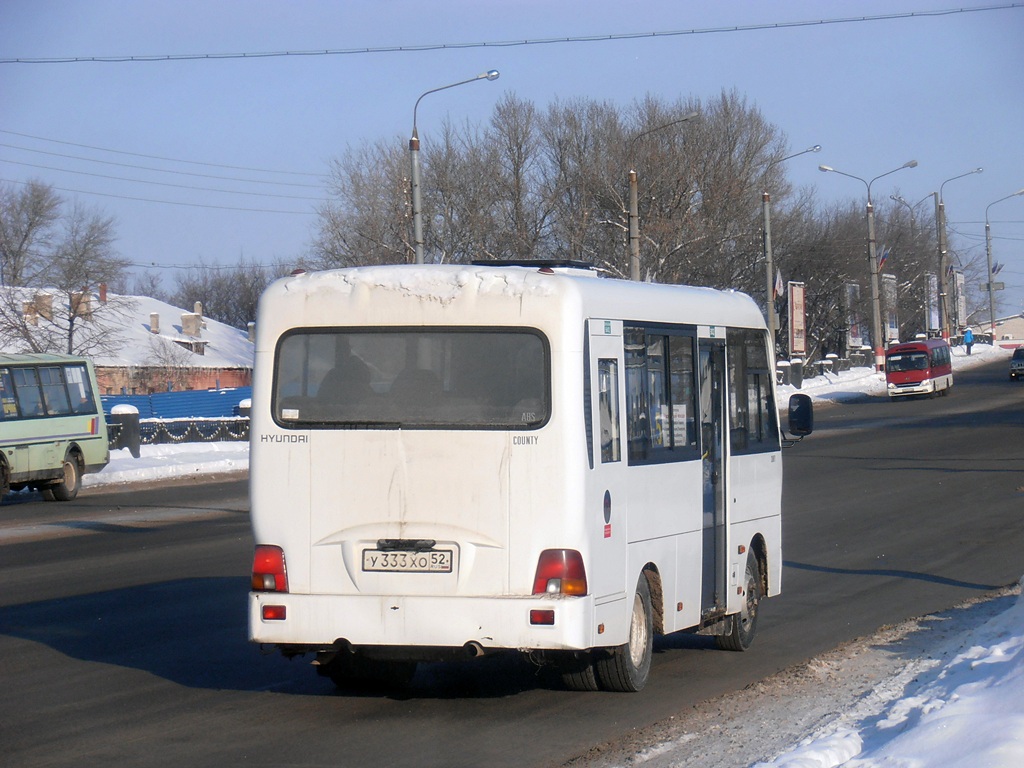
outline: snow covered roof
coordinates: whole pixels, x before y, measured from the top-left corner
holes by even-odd
[[[106,304],[101,303],[97,295],[91,297],[91,317],[86,322],[111,330],[113,342],[107,351],[90,353],[95,365],[116,367],[135,366],[148,366],[196,368],[252,368],[254,360],[254,347],[246,332],[150,297],[108,294]],[[18,291],[22,302],[32,302],[34,297],[46,292],[24,289],[8,289]],[[26,351],[15,342],[5,344],[0,340],[0,351],[16,353]],[[42,316],[36,319],[40,329],[48,321]],[[58,302],[60,293],[53,292],[51,301]],[[158,321],[154,330],[153,318]],[[95,325],[89,332],[95,334]]]
[[[103,366],[153,365],[152,346],[156,343],[173,344],[176,350],[187,351],[188,359],[180,365],[195,367],[236,368],[252,368],[254,359],[254,344],[249,340],[246,332],[208,318],[202,318],[198,336],[192,337],[185,334],[182,316],[195,314],[156,299],[139,296],[125,297],[135,304],[123,331],[127,342],[116,355],[98,355],[94,360],[95,364]],[[202,355],[186,350],[181,344],[202,344],[204,351]],[[158,333],[154,333],[151,321],[154,314],[158,317]]]

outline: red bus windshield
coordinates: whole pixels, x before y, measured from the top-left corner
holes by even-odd
[[[893,353],[886,357],[886,368],[887,372],[898,372],[921,371],[929,369],[929,357],[926,351],[912,351],[911,352]]]

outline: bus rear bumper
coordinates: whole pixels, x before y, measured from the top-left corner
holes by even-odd
[[[249,635],[252,642],[288,647],[302,647],[311,650],[332,648],[341,643],[352,647],[455,648],[478,646],[486,650],[510,649],[527,650],[576,650],[621,644],[625,638],[614,641],[612,632],[599,632],[598,624],[614,627],[614,619],[624,612],[624,598],[596,605],[593,596],[482,597],[448,596],[305,595],[261,592],[249,594]]]

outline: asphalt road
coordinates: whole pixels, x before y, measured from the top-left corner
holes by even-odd
[[[716,651],[706,637],[680,636],[659,639],[649,686],[639,694],[570,693],[514,656],[422,667],[409,690],[399,695],[371,690],[338,692],[305,663],[263,654],[246,642],[246,599],[252,542],[248,527],[246,485],[238,480],[111,492],[93,488],[66,505],[32,500],[0,505],[0,766],[180,765],[193,766],[559,766],[591,748],[735,690],[888,623],[946,608],[1016,580],[1024,573],[1024,388],[1010,384],[1002,363],[962,374],[950,397],[890,403],[874,397],[817,411],[815,435],[785,452],[784,594],[765,602],[755,648],[744,654]]]

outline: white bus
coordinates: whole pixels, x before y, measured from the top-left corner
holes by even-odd
[[[250,639],[292,656],[313,653],[319,671],[341,685],[354,678],[408,680],[418,663],[514,648],[558,667],[569,688],[638,691],[648,678],[654,634],[687,630],[713,634],[722,648],[744,651],[755,636],[759,600],[780,592],[782,467],[774,369],[761,312],[750,297],[734,292],[606,279],[577,262],[371,267],[292,275],[270,285],[259,303],[251,426],[251,513],[255,544],[249,617]],[[796,436],[810,432],[807,396],[797,396],[789,427]]]
[[[78,494],[83,474],[102,470],[109,461],[108,435],[92,364],[88,359],[63,355],[30,354],[22,355],[0,354],[0,498],[10,490],[38,488],[46,500],[71,500]]]

